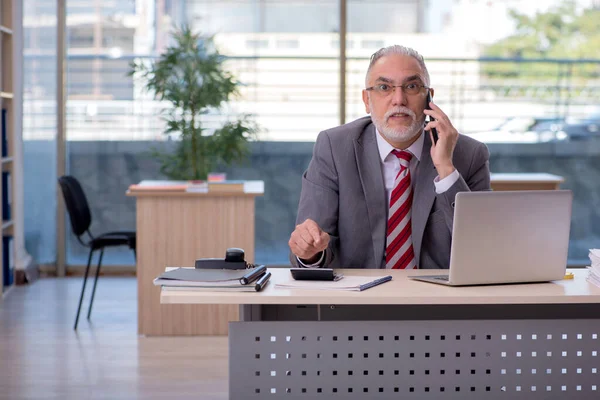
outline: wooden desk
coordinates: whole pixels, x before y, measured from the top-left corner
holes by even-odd
[[[500,191],[523,190],[555,190],[559,189],[560,184],[564,182],[564,178],[560,176],[544,173],[491,173],[491,186],[493,190]]]
[[[136,196],[137,263],[138,301],[138,333],[142,335],[222,335],[228,333],[228,322],[239,320],[238,307],[229,305],[185,305],[160,305],[160,288],[153,285],[153,279],[164,272],[166,266],[192,266],[197,258],[217,257],[223,258],[228,247],[238,247],[244,249],[246,261],[254,262],[254,251],[255,197],[263,193],[210,193],[158,192],[128,192],[127,196]]]
[[[342,270],[347,275],[393,276],[394,280],[362,292],[275,289],[274,283],[290,279],[289,269],[270,269],[273,275],[270,284],[260,293],[205,292],[190,290],[162,290],[161,302],[169,304],[211,304],[215,302],[244,305],[243,322],[231,322],[229,338],[229,399],[262,399],[268,397],[295,399],[314,398],[377,399],[560,399],[585,400],[596,398],[600,390],[600,289],[586,281],[587,270],[571,270],[576,278],[547,283],[481,286],[455,288],[409,280],[408,275],[441,273],[434,270],[402,271],[360,270]]]

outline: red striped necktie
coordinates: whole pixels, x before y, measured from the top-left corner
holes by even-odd
[[[386,268],[397,269],[412,269],[416,267],[412,240],[411,217],[412,197],[411,179],[409,165],[412,155],[409,151],[405,151],[393,150],[392,152],[398,159],[400,163],[400,170],[396,177],[391,195],[387,229],[386,252]]]

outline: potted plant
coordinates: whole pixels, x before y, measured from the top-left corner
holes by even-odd
[[[206,180],[208,173],[221,164],[228,165],[243,160],[249,152],[248,143],[257,133],[257,126],[247,114],[239,118],[229,119],[219,128],[209,130],[206,126],[206,114],[214,113],[239,93],[240,82],[236,81],[232,74],[224,69],[225,58],[215,49],[212,37],[202,37],[194,32],[186,25],[172,32],[173,44],[156,60],[149,65],[142,61],[131,62],[129,76],[136,75],[145,80],[145,89],[153,94],[156,99],[169,102],[172,106],[164,110],[166,123],[165,134],[178,136],[174,152],[153,151],[153,155],[161,161],[161,172],[169,178],[177,180]]]

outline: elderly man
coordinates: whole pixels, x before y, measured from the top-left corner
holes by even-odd
[[[302,189],[297,218],[297,225],[289,240],[292,266],[344,268],[445,268],[449,266],[454,199],[457,192],[490,190],[489,153],[484,144],[459,134],[445,113],[430,100],[434,93],[423,57],[413,49],[396,45],[380,49],[372,56],[366,75],[366,87],[361,93],[368,116],[320,133],[315,144],[312,160],[302,178]],[[426,115],[435,119],[425,124]],[[438,132],[434,139],[433,128]]]

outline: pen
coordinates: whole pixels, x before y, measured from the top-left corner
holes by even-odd
[[[261,291],[267,283],[269,280],[271,276],[271,274],[272,273],[268,272],[261,276],[261,278],[256,282],[255,286],[255,290],[257,291]]]
[[[242,285],[246,285],[252,282],[263,274],[266,270],[266,269],[265,265],[261,265],[261,266],[253,268],[253,269],[240,278],[240,282]]]

